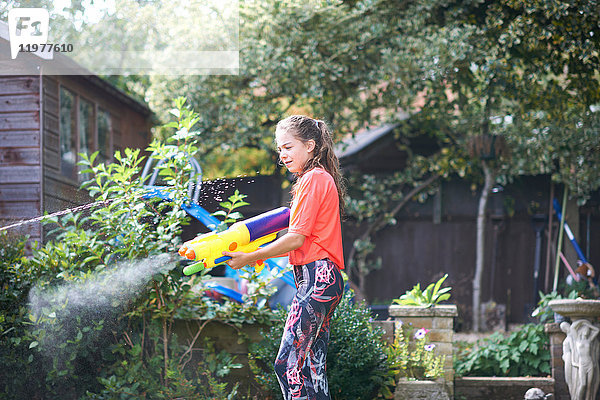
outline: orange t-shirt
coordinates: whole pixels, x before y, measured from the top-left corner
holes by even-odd
[[[288,232],[301,234],[306,237],[303,245],[299,248],[289,252],[289,262],[294,265],[303,265],[319,259],[328,258],[340,268],[344,268],[344,266],[338,192],[333,177],[322,168],[317,167],[305,173],[296,184],[292,203],[290,221]]]

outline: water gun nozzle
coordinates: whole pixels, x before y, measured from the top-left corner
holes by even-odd
[[[187,246],[183,245],[179,248],[178,254],[183,257],[184,256],[185,256],[187,250]]]
[[[185,254],[185,257],[190,260],[195,260],[196,256],[194,250],[190,248],[189,250],[188,248]]]

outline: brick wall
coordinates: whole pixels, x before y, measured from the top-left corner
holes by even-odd
[[[569,400],[570,397],[564,374],[564,362],[562,358],[563,353],[562,344],[567,335],[560,329],[559,323],[549,323],[545,325],[545,331],[548,333],[550,341],[551,363],[551,368],[552,376],[555,381],[555,392],[554,399],[559,400]]]

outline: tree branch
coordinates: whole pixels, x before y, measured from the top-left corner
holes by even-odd
[[[367,239],[371,234],[384,227],[386,223],[386,219],[390,217],[394,217],[410,200],[413,197],[429,186],[439,178],[439,175],[432,175],[418,186],[414,188],[407,194],[403,198],[391,211],[389,214],[383,214],[367,228],[359,238],[361,240]],[[349,261],[353,259],[357,249],[353,246],[348,257]]]

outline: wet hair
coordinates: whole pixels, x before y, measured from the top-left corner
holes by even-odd
[[[332,135],[325,122],[323,121],[300,115],[293,115],[278,122],[277,129],[291,132],[297,139],[305,143],[312,139],[315,143],[315,147],[313,151],[313,157],[307,161],[302,171],[296,175],[300,177],[305,173],[316,167],[321,167],[333,177],[338,192],[340,213],[343,214],[345,202],[344,200],[345,188],[340,170],[339,160],[334,152],[334,145]]]

